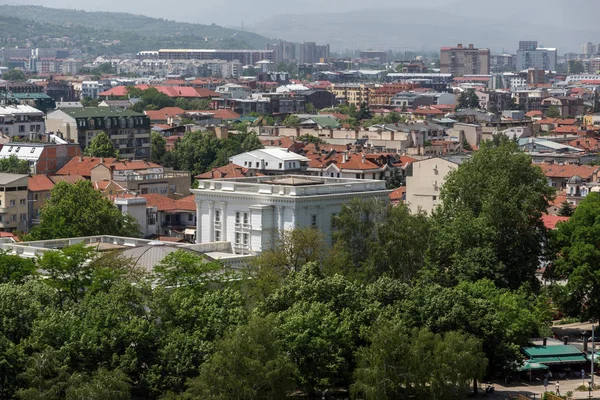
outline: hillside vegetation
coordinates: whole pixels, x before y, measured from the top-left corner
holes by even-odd
[[[144,50],[156,50],[169,47],[186,48],[262,48],[271,40],[254,33],[225,28],[217,25],[206,25],[177,22],[124,13],[102,12],[88,12],[76,10],[45,8],[40,6],[16,6],[0,5],[0,36],[3,48],[12,45],[42,47],[62,46],[52,38],[69,37],[70,41],[63,47],[78,47],[93,55],[106,54],[133,53]],[[120,41],[116,44],[104,45],[103,41]]]

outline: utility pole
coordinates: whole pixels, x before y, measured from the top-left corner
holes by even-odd
[[[595,359],[594,361],[595,353],[595,332],[594,325],[592,322],[592,346],[591,367],[591,375],[590,386],[593,391],[594,385],[594,367]]]

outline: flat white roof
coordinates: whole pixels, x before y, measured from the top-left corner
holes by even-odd
[[[45,114],[41,111],[28,105],[12,105],[10,106],[4,106],[0,107],[0,114],[6,115],[21,114],[36,114],[42,116]]]
[[[295,153],[284,150],[279,147],[265,147],[264,149],[260,149],[245,153],[243,153],[257,158],[261,158],[267,155],[278,158],[282,160],[289,161],[309,161],[309,159],[305,157]]]

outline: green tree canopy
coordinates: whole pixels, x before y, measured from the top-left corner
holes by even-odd
[[[114,206],[110,200],[102,196],[100,192],[94,189],[91,182],[82,180],[72,184],[60,182],[51,190],[50,197],[42,209],[40,217],[41,222],[31,230],[28,239],[33,240],[42,240],[73,237],[101,235],[132,236],[136,237],[140,235],[140,228],[136,221],[129,214],[125,215]]]
[[[488,278],[501,287],[517,288],[526,282],[537,286],[535,275],[541,257],[544,227],[540,216],[545,213],[553,193],[540,169],[532,164],[529,156],[521,152],[516,144],[503,136],[497,143],[489,142],[482,143],[479,151],[448,175],[441,191],[441,205],[432,218],[433,229],[428,265],[433,273],[429,278],[451,285],[464,280],[471,281]]]
[[[26,160],[21,160],[14,154],[7,158],[0,159],[0,172],[18,174],[29,174],[30,170],[29,162]]]
[[[557,287],[555,297],[562,307],[568,314],[588,319],[598,319],[600,315],[600,223],[598,216],[600,212],[600,193],[592,192],[580,203],[569,220],[558,224],[552,239],[552,249],[558,256],[554,264],[555,273],[560,277],[567,279],[567,285],[562,289]]]
[[[216,351],[202,366],[198,377],[190,381],[188,390],[184,394],[183,399],[196,399],[200,398],[218,400],[238,399],[259,400],[276,400],[284,398],[295,390],[295,383],[296,367],[289,359],[283,349],[282,343],[275,334],[276,324],[272,315],[265,318],[257,317],[252,318],[247,325],[242,326],[232,333],[227,335],[216,344]]]
[[[3,80],[12,81],[25,81],[26,77],[23,71],[22,70],[14,68],[6,72],[1,75],[0,76]]]
[[[118,150],[115,149],[113,144],[108,135],[104,132],[100,132],[90,143],[86,148],[84,154],[87,156],[95,157],[118,158],[119,154]]]
[[[479,109],[480,107],[479,99],[476,94],[474,89],[468,89],[460,94],[458,100],[456,109],[464,109],[468,108]]]
[[[483,378],[486,370],[487,360],[481,348],[481,342],[472,336],[452,331],[442,334],[434,334],[425,328],[408,329],[402,320],[395,319],[381,321],[373,330],[369,339],[371,345],[359,349],[357,354],[358,366],[354,373],[356,382],[352,385],[353,398],[369,400],[390,400],[404,398],[431,399],[437,400],[446,399],[463,399],[467,393],[471,382]]]
[[[561,116],[560,113],[559,109],[556,106],[552,105],[551,105],[546,112],[545,116],[549,118],[558,118]]]
[[[158,132],[151,132],[151,161],[157,163],[161,163],[166,153],[166,139]]]
[[[284,119],[282,124],[289,127],[296,126],[300,124],[300,119],[295,115],[291,114]]]

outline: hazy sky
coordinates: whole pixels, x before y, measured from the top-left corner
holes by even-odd
[[[182,21],[208,24],[215,23],[225,26],[239,26],[242,20],[248,25],[262,21],[274,15],[287,14],[303,14],[327,12],[350,11],[366,8],[401,7],[420,7],[414,1],[402,0],[373,0],[369,2],[362,0],[305,0],[301,1],[261,0],[229,0],[215,1],[193,0],[171,0],[167,1],[147,0],[105,0],[98,2],[75,0],[4,0],[5,3],[18,5],[33,4],[57,8],[74,8],[89,11],[118,11]],[[425,7],[430,8],[450,3],[456,0],[428,0]]]

